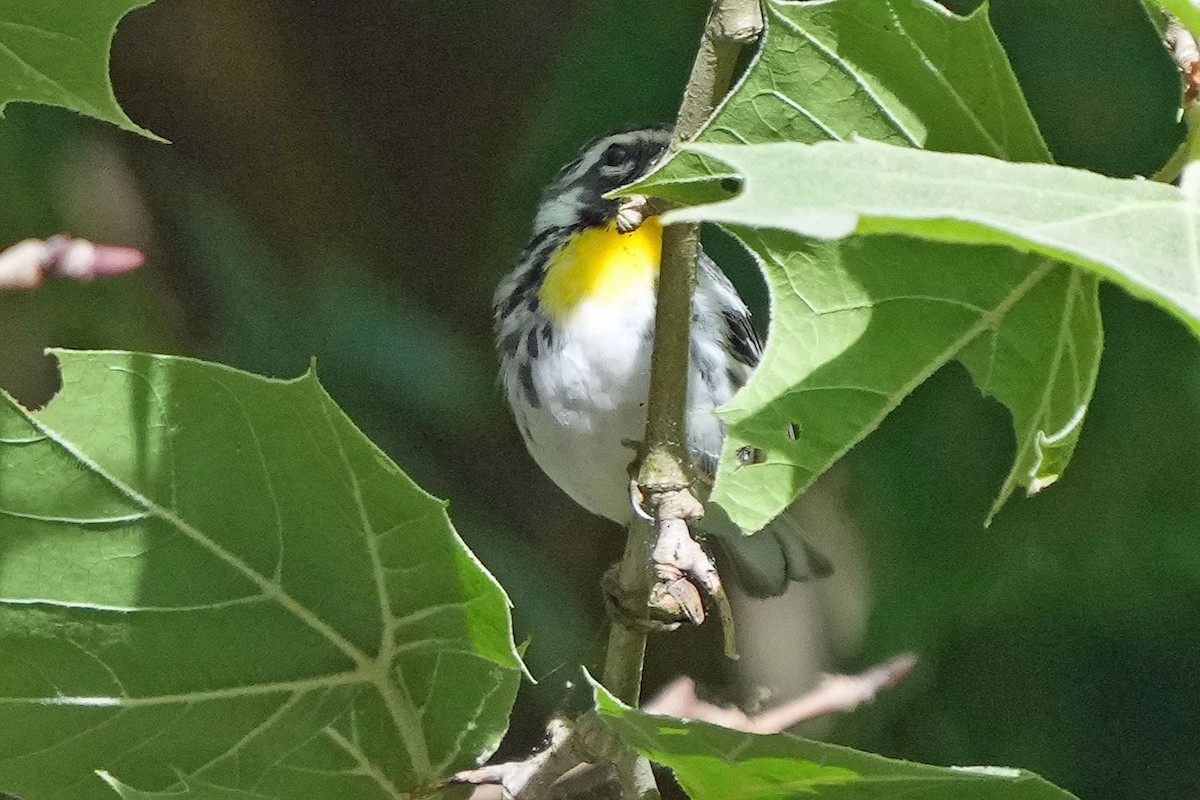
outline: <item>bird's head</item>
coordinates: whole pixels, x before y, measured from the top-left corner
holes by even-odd
[[[614,133],[596,139],[583,148],[577,157],[562,168],[543,196],[534,226],[538,230],[559,227],[600,227],[612,221],[616,215],[620,201],[604,198],[606,194],[644,175],[669,144],[670,130],[651,128]]]

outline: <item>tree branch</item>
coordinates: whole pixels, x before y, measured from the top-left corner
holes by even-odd
[[[686,422],[690,343],[691,300],[700,245],[698,225],[673,225],[664,230],[658,288],[646,430],[636,482],[653,522],[636,517],[628,529],[627,543],[617,576],[621,602],[627,610],[649,610],[656,574],[650,557],[664,528],[683,525],[703,514],[703,508],[690,491]],[[672,137],[670,151],[697,134],[729,88],[741,46],[757,37],[763,28],[759,0],[714,0],[684,95]],[[614,616],[601,682],[617,697],[632,706],[638,705],[647,633]],[[658,794],[647,760],[639,757],[619,760],[617,765],[623,798],[656,798]]]
[[[629,528],[626,549],[619,568],[617,581],[625,609],[647,609],[655,578],[651,557],[662,528],[699,517],[703,508],[690,494],[686,426],[691,304],[699,246],[699,228],[695,225],[675,225],[665,228],[658,288],[646,434],[636,482],[653,521],[636,518]],[[728,89],[741,47],[761,33],[762,21],[758,0],[714,0],[673,133],[671,150],[698,132]],[[646,633],[614,619],[601,682],[623,702],[638,705]]]
[[[625,551],[615,577],[615,609],[601,681],[612,694],[633,707],[638,705],[648,625],[670,627],[668,605],[696,618],[695,601],[668,596],[653,615],[651,599],[659,575],[652,557],[662,534],[680,573],[710,585],[715,578],[680,541],[689,537],[685,523],[701,516],[704,508],[690,491],[686,423],[690,344],[691,300],[699,251],[699,228],[695,225],[676,225],[665,228],[658,288],[646,430],[637,471],[636,488],[648,513],[636,516],[629,527]],[[572,725],[552,728],[547,749],[522,763],[487,767],[457,775],[454,782],[501,784],[507,792],[524,800],[540,800],[561,788],[560,778],[588,759],[611,768],[624,800],[657,800],[659,795],[648,761],[601,729],[598,734],[583,716]],[[759,0],[714,0],[672,136],[669,152],[697,134],[729,87],[741,46],[754,40],[763,29]],[[641,210],[618,216],[622,229],[640,225]]]
[[[1180,71],[1183,82],[1184,95],[1182,112],[1188,130],[1184,140],[1163,167],[1153,176],[1154,180],[1170,183],[1180,180],[1180,188],[1193,196],[1197,195],[1197,169],[1194,165],[1200,160],[1200,50],[1195,37],[1177,18],[1164,12],[1168,22],[1168,26],[1164,36],[1164,41]]]

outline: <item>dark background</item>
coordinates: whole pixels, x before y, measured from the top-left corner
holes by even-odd
[[[498,2],[165,0],[129,15],[118,31],[113,59],[116,93],[133,119],[175,143],[159,145],[64,112],[14,105],[0,127],[0,245],[60,231],[143,246],[150,263],[131,277],[85,286],[55,283],[33,292],[0,294],[0,384],[28,404],[43,403],[57,387],[46,345],[187,353],[276,376],[297,376],[315,354],[322,380],[362,428],[429,490],[448,499],[459,531],[510,592],[532,672],[544,682],[524,693],[514,720],[514,753],[532,742],[576,664],[595,660],[603,639],[598,576],[620,554],[621,532],[574,507],[529,460],[496,390],[490,335],[490,293],[525,239],[540,186],[589,137],[620,126],[671,120],[708,4],[697,2]],[[907,682],[821,734],[868,750],[940,764],[1012,764],[1036,770],[1085,798],[1187,798],[1200,796],[1200,529],[1200,347],[1180,325],[1114,289],[1103,292],[1108,349],[1075,462],[1060,483],[1035,499],[1015,499],[989,530],[980,525],[1013,455],[1007,412],[979,395],[957,364],[937,374],[817,486],[806,512],[848,538],[850,580],[823,594],[823,667],[852,671],[906,649],[922,659]],[[1151,174],[1178,142],[1178,81],[1136,1],[994,0],[991,14],[1059,162],[1119,175]],[[684,669],[723,699],[753,700],[755,683],[723,661],[714,629],[654,641],[647,675],[651,689]],[[787,613],[746,627],[760,643],[785,642],[806,623]],[[762,297],[755,275],[742,267],[735,277],[749,296]],[[795,665],[800,686],[816,678],[813,664]]]

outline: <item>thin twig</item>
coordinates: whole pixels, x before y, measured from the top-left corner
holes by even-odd
[[[628,617],[647,617],[657,575],[652,558],[661,530],[680,527],[702,515],[703,508],[690,491],[685,420],[688,386],[691,303],[700,234],[696,225],[676,225],[664,229],[657,301],[646,431],[635,483],[650,514],[637,516],[629,526],[626,547],[616,575],[616,599],[624,614],[614,614],[601,682],[617,697],[633,707],[638,704],[647,636],[646,626],[637,624]],[[561,778],[589,759],[604,764],[605,781],[614,771],[622,799],[629,800],[656,800],[659,796],[648,760],[618,743],[602,727],[581,731],[586,715],[571,726],[554,729],[547,748],[524,762],[488,767],[455,776],[455,782],[500,784],[504,791],[523,800],[540,800],[562,789]],[[697,134],[729,87],[740,48],[761,33],[762,23],[758,0],[714,0],[676,123],[670,149]],[[680,572],[708,575],[702,565]],[[685,600],[680,606],[694,609],[694,604]],[[622,218],[622,225],[640,222]]]
[[[698,698],[693,680],[685,676],[675,680],[644,705],[644,712],[706,722],[740,732],[759,734],[778,733],[799,723],[830,713],[849,712],[870,701],[908,675],[917,662],[914,654],[905,653],[856,675],[827,675],[813,691],[756,715],[748,715],[734,707],[722,707]],[[554,720],[548,728],[546,749],[523,761],[491,765],[458,773],[452,783],[478,785],[470,800],[505,800],[512,797],[544,797],[567,798],[593,795],[597,789],[616,782],[621,770],[614,770],[602,753],[593,752],[585,743],[593,744],[598,727],[593,716],[582,720],[592,735],[576,736],[562,720]],[[535,788],[534,777],[542,782]]]
[[[578,750],[579,739],[573,737],[570,725],[562,719],[555,719],[547,726],[547,740],[544,748],[523,761],[487,765],[476,769],[463,771],[452,777],[451,783],[499,788],[501,795],[506,794],[511,797],[545,795],[549,787],[575,766],[585,761],[588,755]],[[493,796],[490,792],[478,791],[472,796],[482,798]]]
[[[45,240],[27,239],[0,251],[0,289],[30,289],[36,287],[49,277],[62,277],[82,281],[122,274],[137,268],[144,262],[144,255],[137,249],[123,246],[97,244],[62,233]]]
[[[598,792],[643,798],[649,797],[639,787],[649,786],[657,797],[652,776],[642,774],[641,770],[650,771],[649,763],[644,761],[644,767],[637,766],[638,756],[635,751],[624,747],[613,737],[595,712],[589,712],[570,722],[562,719],[553,719],[547,728],[547,743],[543,749],[522,761],[494,764],[458,773],[449,780],[448,785],[473,785],[477,787],[471,796],[471,800],[551,800],[597,796]]]
[[[748,715],[735,707],[723,707],[698,699],[694,681],[687,677],[677,678],[644,706],[646,712],[702,721],[739,731],[758,734],[778,733],[801,722],[831,713],[852,711],[862,704],[871,701],[882,691],[898,683],[916,665],[916,656],[905,653],[857,675],[826,675],[813,691],[755,715]]]
[[[1168,24],[1164,39],[1184,79],[1185,101],[1194,102],[1200,92],[1200,52],[1195,36],[1176,18],[1167,14]]]

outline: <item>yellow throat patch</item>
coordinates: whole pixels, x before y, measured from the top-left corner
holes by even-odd
[[[561,323],[582,301],[591,300],[612,304],[621,302],[629,292],[655,283],[659,272],[662,242],[662,227],[658,217],[650,217],[631,233],[619,234],[614,221],[603,228],[590,228],[571,236],[547,263],[546,274],[538,293],[539,300],[550,316]]]

